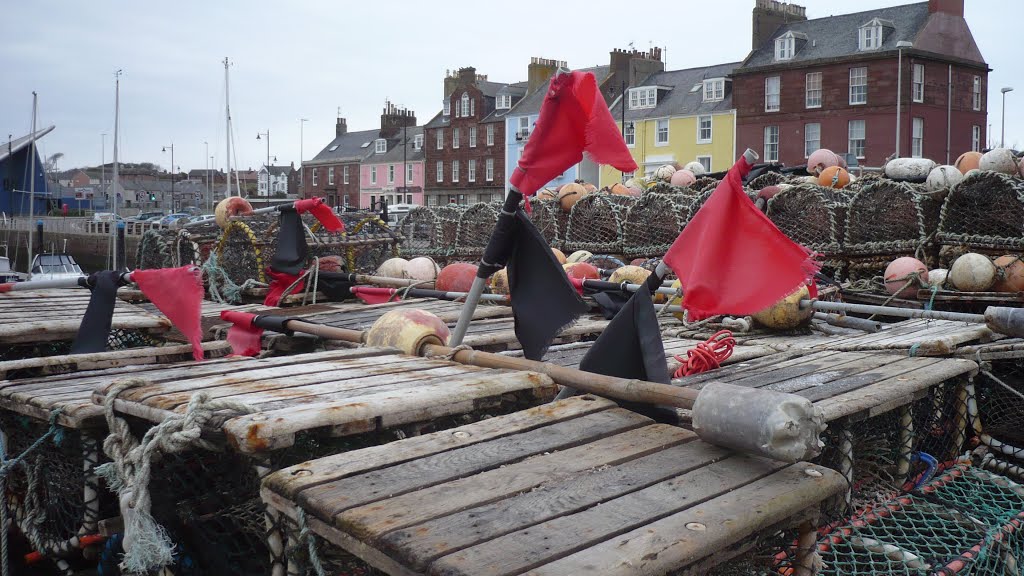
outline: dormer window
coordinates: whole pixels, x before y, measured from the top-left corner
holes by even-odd
[[[450,116],[450,103],[449,99],[445,99],[443,103],[443,116],[446,117]]]
[[[387,148],[385,139],[377,139],[375,142],[375,154],[381,154],[385,153]]]
[[[706,79],[703,83],[703,101],[705,102],[720,101],[724,99],[724,90],[725,78],[715,78],[713,79]]]
[[[788,33],[775,40],[775,61],[781,61],[790,60],[793,58],[795,51],[795,38],[792,33]]]
[[[414,137],[413,148],[415,150],[420,150],[423,145],[423,134],[418,134]]]
[[[461,99],[461,116],[466,117],[470,116],[470,98],[468,93],[463,92]]]
[[[652,108],[656,107],[657,101],[657,87],[642,87],[629,90],[629,109],[634,110]]]
[[[511,104],[512,98],[511,94],[498,94],[496,108],[506,110],[511,108]]]
[[[888,25],[892,27],[891,23],[888,23],[880,19],[876,18],[860,27],[859,32],[859,44],[858,48],[860,51],[875,50],[881,48],[883,41],[884,27]]]

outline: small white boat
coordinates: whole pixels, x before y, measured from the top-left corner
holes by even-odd
[[[43,280],[59,280],[69,278],[77,278],[86,276],[73,257],[66,253],[38,254],[34,259],[29,274],[28,282]]]

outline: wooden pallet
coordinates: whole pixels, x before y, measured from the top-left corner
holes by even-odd
[[[698,440],[692,431],[660,424],[616,406],[613,402],[591,396],[582,396],[457,428],[316,460],[273,473],[263,483],[262,496],[273,508],[295,519],[299,508],[305,510],[313,531],[389,574],[504,575],[600,574],[605,575],[661,574],[696,564],[705,569],[738,553],[730,547],[755,534],[797,519],[846,486],[833,470],[807,463],[789,464],[734,453]]]
[[[314,432],[334,436],[354,435],[408,424],[425,423],[440,417],[484,411],[513,398],[527,405],[552,399],[558,388],[547,376],[534,373],[487,369],[450,362],[402,355],[388,349],[368,347],[262,359],[236,358],[156,368],[129,375],[146,380],[146,385],[125,391],[114,403],[115,411],[156,424],[175,413],[183,413],[192,395],[201,390],[213,398],[226,398],[251,405],[256,411],[245,416],[214,418],[209,424],[208,434],[224,433],[230,445],[242,453],[266,452],[293,445],[297,433]],[[92,401],[101,405],[114,380],[109,374],[96,378],[83,378],[75,389],[96,389]]]
[[[0,294],[0,345],[23,344],[74,339],[89,302],[90,294],[88,290],[76,288],[72,289],[61,289],[14,291]],[[170,329],[171,323],[167,320],[149,313],[137,306],[117,299],[115,305],[112,324],[112,329],[133,329],[144,330],[150,333],[161,333]]]

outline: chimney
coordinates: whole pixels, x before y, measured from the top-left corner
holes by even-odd
[[[380,138],[390,139],[396,136],[403,126],[407,126],[412,127],[416,125],[416,119],[414,113],[403,108],[397,107],[387,100],[381,116],[380,133]]]
[[[458,70],[458,86],[468,86],[474,84],[478,80],[478,76],[474,67],[466,67]]]
[[[807,20],[805,7],[775,0],[756,0],[752,15],[752,49],[756,50],[766,42],[772,39],[779,28],[787,23]]]
[[[566,62],[534,57],[533,57],[528,67],[528,83],[527,92],[531,93],[540,88],[542,88],[560,67],[567,67]]]
[[[929,13],[943,13],[948,14],[962,18],[964,15],[965,4],[964,0],[929,0]]]
[[[341,137],[347,133],[347,128],[346,119],[339,117],[336,124],[336,137]]]
[[[607,86],[612,86],[617,94],[621,86],[621,82],[625,81],[629,87],[633,87],[652,74],[664,71],[664,63],[662,59],[662,49],[658,47],[653,47],[648,51],[614,49],[610,54],[610,63],[611,73],[607,82]]]
[[[443,85],[443,99],[448,99],[454,91],[458,83],[458,78],[457,74],[447,69]]]

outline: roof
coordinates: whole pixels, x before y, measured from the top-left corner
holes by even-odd
[[[493,82],[489,81],[477,81],[476,86],[481,92],[485,96],[493,98],[496,97],[497,93],[504,88],[511,85],[506,83]],[[510,86],[516,86],[514,83]]]
[[[270,173],[277,176],[284,175],[288,175],[294,172],[294,167],[289,165],[279,166],[271,165],[269,168]]]
[[[416,127],[410,127],[405,130],[406,140],[402,140],[403,131],[399,130],[399,138],[388,140],[388,151],[382,155],[374,155],[369,158],[367,163],[379,164],[380,163],[399,163],[405,161],[411,162],[424,160],[424,150],[425,144],[415,151],[413,145],[416,135],[423,135],[424,131],[424,127],[418,126]]]
[[[731,91],[727,83],[723,101],[703,102],[703,81],[706,79],[727,77],[740,63],[729,63],[711,66],[654,73],[638,86],[655,86],[668,87],[669,91],[659,91],[656,107],[636,110],[626,110],[625,116],[627,120],[639,120],[650,118],[687,116],[732,110]],[[620,119],[622,113],[620,107],[622,103],[620,98],[611,108],[613,118]],[[698,84],[702,89],[693,90]]]
[[[379,137],[380,129],[374,129],[347,133],[337,137],[320,152],[304,164],[319,164],[335,162],[360,161],[373,151],[373,142]]]
[[[547,82],[542,87],[536,90],[521,100],[502,116],[507,117],[514,117],[538,114],[543,103],[546,94]],[[598,87],[608,78],[611,73],[611,66],[596,66],[594,67],[581,69],[576,71],[583,72],[589,72],[594,74]]]
[[[5,147],[0,143],[0,162],[6,159],[11,155],[30,145],[32,138],[32,133],[19,138],[10,140]],[[38,140],[53,130],[56,125],[49,125],[51,126],[35,131],[35,139]]]
[[[913,41],[928,20],[929,14],[928,2],[924,2],[788,23],[781,26],[772,37],[752,52],[742,64],[742,69],[776,65],[789,65],[817,60],[834,59],[857,54],[876,53],[896,50],[896,43],[902,41]],[[878,49],[865,52],[858,51],[860,27],[876,18],[895,27],[884,31],[882,46]],[[774,58],[775,39],[790,31],[806,36],[806,42],[797,50],[792,59],[777,63]]]

